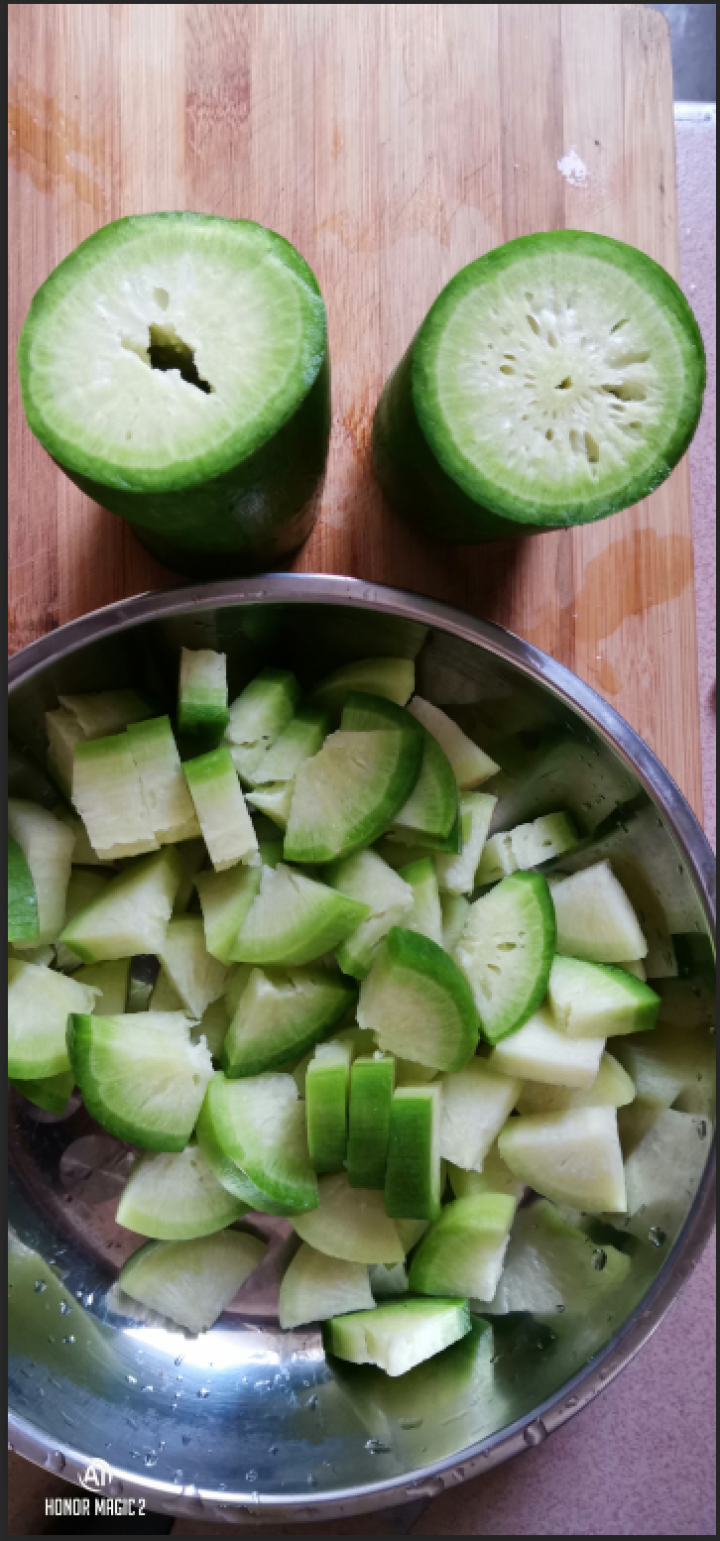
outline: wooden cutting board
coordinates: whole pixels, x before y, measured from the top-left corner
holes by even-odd
[[[476,549],[444,547],[417,537],[384,508],[368,462],[371,421],[379,390],[441,286],[465,263],[511,237],[564,226],[594,230],[637,244],[677,275],[678,260],[671,60],[665,19],[642,5],[42,5],[10,6],[11,338],[15,339],[34,289],[79,240],[121,214],[183,208],[257,219],[297,244],[318,275],[328,307],[333,374],[333,435],[321,520],[295,565],[300,569],[352,574],[430,594],[509,627],[564,662],[606,697],[655,749],[700,813],[701,783],[691,511],[687,460],[649,500],[595,527]],[[89,609],[174,580],[137,545],[121,521],[93,505],[58,472],[25,427],[11,361],[11,521],[10,640],[12,650]]]

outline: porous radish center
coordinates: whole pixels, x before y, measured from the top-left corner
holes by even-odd
[[[174,325],[170,321],[163,324],[151,322],[148,328],[148,342],[146,347],[125,336],[121,339],[123,348],[134,353],[149,367],[165,372],[178,371],[182,379],[206,394],[213,393],[214,387],[200,375],[195,362],[195,351],[178,334]],[[154,296],[161,309],[166,309],[169,304],[169,296],[165,290],[155,289]]]
[[[466,411],[481,462],[483,448],[507,438],[507,464],[518,467],[538,464],[551,476],[575,475],[582,466],[596,480],[604,463],[605,469],[626,461],[629,448],[643,439],[660,414],[663,403],[656,363],[637,322],[604,293],[599,304],[593,295],[593,314],[589,319],[581,292],[531,291],[501,293],[492,304],[468,320],[468,331],[456,375],[457,386],[472,399]],[[465,451],[474,459],[472,445],[464,444]],[[475,333],[470,349],[470,327]]]

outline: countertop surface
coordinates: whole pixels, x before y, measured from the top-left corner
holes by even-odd
[[[715,1249],[709,1247],[689,1284],[640,1356],[586,1409],[539,1448],[432,1503],[419,1514],[416,1508],[313,1527],[312,1534],[527,1535],[709,1535],[715,1534],[714,1478],[715,1418]],[[683,283],[697,314],[708,349],[710,387],[705,412],[691,452],[702,725],[705,823],[709,839],[715,840],[715,238],[715,129],[711,123],[677,122],[678,181]],[[45,1496],[74,1492],[56,1478],[10,1456],[10,1534],[42,1534],[50,1526],[43,1513]],[[174,1533],[192,1535],[222,1533],[218,1528],[177,1521]],[[276,1527],[273,1534],[310,1533],[306,1527]]]

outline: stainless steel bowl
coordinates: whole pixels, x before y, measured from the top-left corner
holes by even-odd
[[[128,1160],[122,1148],[93,1125],[76,1098],[58,1119],[11,1097],[11,1446],[32,1461],[79,1483],[92,1459],[108,1463],[106,1494],[144,1497],[153,1510],[199,1518],[313,1521],[429,1497],[539,1442],[612,1380],[653,1332],[691,1272],[712,1229],[715,1146],[708,1137],[698,1160],[706,1166],[694,1201],[679,1204],[676,1224],[660,1247],[650,1245],[606,1317],[550,1323],[519,1315],[498,1323],[492,1379],[481,1383],[415,1382],[406,1410],[397,1394],[389,1410],[367,1385],[330,1373],[317,1331],[279,1332],[276,1315],[277,1281],[288,1234],[283,1222],[262,1222],[272,1242],[269,1259],[211,1333],[193,1341],[152,1319],[127,1315],[114,1287],[118,1265],[137,1242],[113,1224],[116,1197]],[[143,682],[171,700],[178,645],[217,647],[229,653],[234,690],[266,659],[286,659],[308,680],[345,658],[397,652],[417,656],[419,689],[433,699],[485,724],[485,737],[516,733],[538,767],[519,793],[508,779],[505,809],[512,822],[569,802],[586,834],[565,871],[609,853],[649,926],[674,934],[686,984],[675,1004],[669,989],[666,1013],[705,1010],[706,966],[712,947],[714,861],[701,829],[668,773],[628,725],[578,678],[521,639],[436,602],[405,593],[336,577],[277,575],[140,596],[84,617],[23,650],[10,663],[11,785],[27,795],[43,795],[43,712],[64,692]]]

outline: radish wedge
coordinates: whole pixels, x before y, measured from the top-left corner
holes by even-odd
[[[233,1196],[217,1181],[200,1147],[192,1143],[179,1153],[151,1152],[136,1158],[121,1197],[116,1216],[117,1223],[145,1237],[158,1240],[191,1240],[225,1229],[247,1211],[248,1206]]]
[[[48,968],[11,959],[8,963],[8,1074],[14,1078],[27,1079],[54,1076],[67,1071],[70,1065],[66,1042],[67,1020],[73,1012],[92,1012],[96,997],[95,990]]]
[[[347,1174],[350,1185],[355,1188],[384,1189],[395,1072],[395,1062],[391,1056],[361,1056],[355,1060],[350,1073],[347,1161]]]
[[[36,889],[29,866],[21,848],[11,835],[8,840],[8,943],[33,947],[37,945],[39,934],[38,905]]]
[[[492,1043],[516,1031],[537,1010],[545,996],[555,947],[555,920],[552,899],[545,879],[538,874],[518,873],[505,879],[471,906],[463,933],[455,951],[455,957],[471,985],[485,1038]]]
[[[440,1085],[442,1089],[442,1106],[440,1132],[440,1151],[442,1158],[460,1167],[482,1171],[487,1154],[516,1104],[522,1088],[520,1079],[493,1072],[488,1061],[476,1057],[459,1073],[443,1076]]]
[[[349,898],[281,863],[275,869],[263,868],[260,890],[237,936],[231,951],[233,960],[261,965],[294,966],[312,962],[333,949],[349,935],[368,914],[369,906]]]
[[[368,916],[336,947],[336,958],[343,972],[361,980],[367,974],[383,939],[393,925],[403,924],[412,910],[415,901],[412,887],[373,850],[364,850],[330,866],[324,871],[324,880],[333,888],[347,897],[369,906]]]
[[[180,661],[177,721],[180,734],[199,741],[206,751],[216,747],[225,732],[229,721],[227,675],[227,657],[223,654],[209,649],[191,650],[182,647]]]
[[[318,1202],[317,1181],[308,1157],[305,1112],[292,1077],[285,1074],[270,1074],[229,1081],[219,1072],[211,1080],[197,1125],[197,1138],[217,1178],[230,1192],[243,1199],[253,1208],[271,1213],[289,1214],[316,1209]]]
[[[499,1153],[516,1176],[544,1196],[558,1203],[593,1213],[609,1210],[624,1212],[627,1207],[624,1171],[615,1108],[591,1107],[544,1115],[524,1115],[510,1120],[498,1140]]]
[[[387,1164],[385,1184],[385,1208],[389,1216],[400,1218],[434,1221],[440,1213],[442,1192],[440,1142],[441,1087],[437,1085],[405,1086],[395,1091],[391,1106]]]
[[[648,945],[630,900],[613,872],[609,861],[604,861],[577,872],[553,885],[552,897],[556,916],[558,952],[579,959],[600,963],[617,963],[640,960],[647,956]]]
[[[338,721],[349,692],[360,692],[392,701],[403,708],[413,693],[415,682],[415,664],[411,659],[388,657],[378,657],[360,660],[346,664],[329,674],[312,689],[309,698],[313,705],[328,711]]]
[[[494,1047],[488,1061],[489,1068],[507,1076],[587,1091],[594,1083],[598,1075],[605,1042],[603,1037],[574,1039],[557,1027],[546,1006],[537,1011],[514,1033],[503,1039]]]
[[[258,842],[228,747],[221,747],[184,763],[184,770],[201,829],[213,866],[218,873],[241,862],[259,864]]]
[[[482,1301],[492,1300],[499,1281],[516,1209],[516,1201],[510,1195],[488,1193],[454,1200],[446,1206],[439,1218],[422,1239],[414,1255],[409,1274],[410,1289],[421,1294],[436,1295],[458,1294]]]
[[[570,1108],[596,1106],[623,1107],[632,1102],[636,1094],[635,1084],[623,1067],[611,1054],[604,1052],[601,1057],[597,1076],[586,1089],[574,1089],[561,1085],[525,1080],[516,1106],[519,1113],[531,1113],[558,1112]]]
[[[647,985],[623,969],[606,965],[599,965],[561,956],[554,960],[549,979],[548,1000],[555,1020],[572,1038],[612,1037],[655,1028],[661,998]]]
[[[335,1172],[343,1169],[347,1152],[349,1079],[352,1054],[352,1044],[335,1040],[318,1045],[308,1067],[305,1083],[305,1095],[309,1153],[312,1166],[319,1174]]]
[[[458,787],[462,790],[474,789],[496,774],[501,767],[465,734],[458,724],[437,706],[415,695],[408,709],[437,741],[450,762]]]
[[[375,1302],[369,1281],[367,1265],[332,1258],[303,1243],[288,1267],[281,1282],[279,1301],[279,1320],[281,1328],[288,1329],[351,1312],[374,1309]]]
[[[8,801],[8,834],[20,848],[33,880],[37,899],[38,928],[29,945],[40,946],[56,941],[63,927],[74,843],[72,832],[46,809],[34,803],[11,797]]]
[[[391,1376],[400,1376],[470,1333],[472,1324],[467,1300],[451,1299],[423,1300],[409,1299],[388,1302],[372,1311],[337,1317],[326,1323],[323,1336],[326,1352],[356,1364],[374,1364]]]
[[[440,1070],[452,1071],[462,1069],[477,1048],[479,1023],[470,988],[460,971],[443,949],[426,937],[398,928],[392,928],[370,972],[361,985],[358,1018],[359,1025],[376,1033],[380,1049]]]
[[[87,1109],[108,1132],[142,1148],[172,1152],[184,1150],[192,1134],[212,1072],[212,1061],[204,1043],[192,1044],[188,1021],[180,1014],[144,1013],[101,1018],[78,1014],[70,1018],[67,1035],[70,1063]]]
[[[159,954],[163,946],[174,901],[182,876],[182,862],[173,847],[166,847],[160,852],[133,861],[103,889],[90,904],[73,918],[61,933],[60,940],[86,963],[106,961],[152,952]]]
[[[293,1061],[311,1049],[345,1017],[355,1000],[355,990],[348,981],[320,967],[284,971],[252,969],[237,1004],[223,1047],[223,1064],[228,1078],[255,1076]]]
[[[224,1231],[198,1240],[166,1241],[149,1241],[129,1258],[120,1272],[119,1282],[122,1292],[193,1334],[198,1334],[209,1330],[250,1275],[262,1263],[268,1245],[255,1236],[235,1231]]]
[[[130,751],[140,779],[142,792],[155,838],[161,844],[186,841],[200,837],[200,828],[185,777],[169,718],[165,716],[129,725],[126,731]]]
[[[421,749],[415,732],[405,732],[391,725],[373,732],[343,730],[330,734],[319,753],[302,765],[296,775],[284,846],[285,860],[304,863],[328,863],[369,845],[381,835],[407,797],[417,777]]]
[[[306,1214],[293,1217],[293,1225],[299,1236],[313,1247],[329,1256],[366,1264],[383,1262],[390,1264],[404,1261],[405,1251],[393,1221],[386,1213],[382,1194],[376,1191],[351,1188],[344,1173],[320,1178],[319,1184],[319,1207]]]

